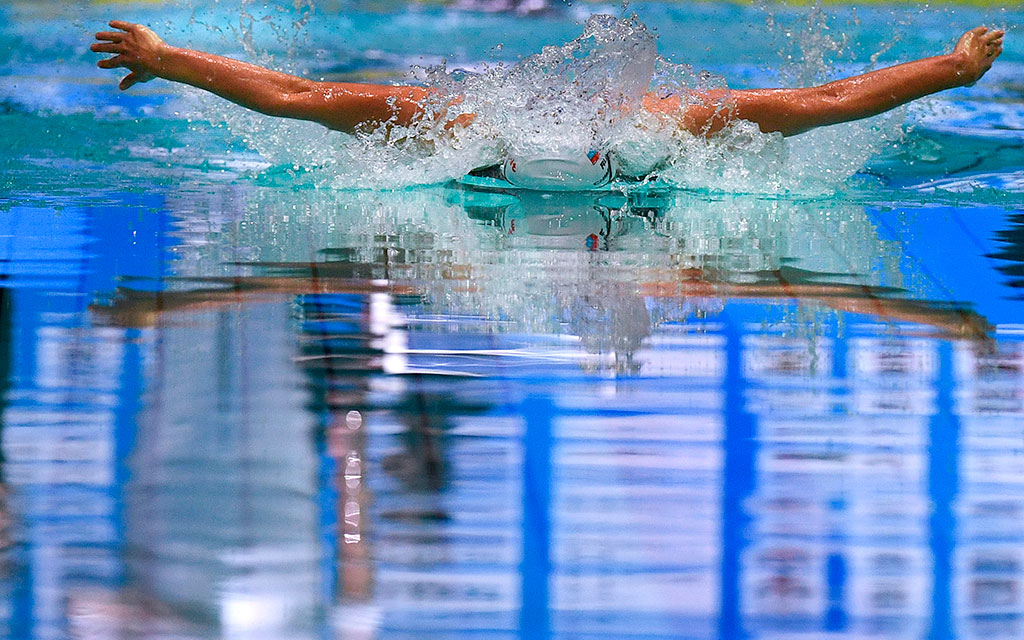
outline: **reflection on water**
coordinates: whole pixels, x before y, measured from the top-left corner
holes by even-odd
[[[216,622],[226,637],[257,633],[261,637],[316,637],[315,618],[321,603],[320,551],[316,542],[320,518],[313,498],[318,469],[316,454],[309,444],[316,422],[308,412],[300,373],[291,366],[294,345],[290,335],[272,329],[288,323],[289,310],[284,305],[255,304],[202,317],[185,327],[164,329],[160,334],[153,381],[145,394],[134,448],[127,461],[131,475],[124,488],[124,531],[128,551],[127,559],[132,596],[161,603],[193,621]]]
[[[790,637],[807,632],[890,638],[1017,637],[1024,612],[1021,590],[1020,425],[1024,416],[1024,351],[1012,325],[994,323],[963,303],[919,294],[911,245],[887,235],[862,205],[832,199],[800,201],[650,192],[549,198],[458,186],[394,193],[289,191],[236,184],[168,195],[133,232],[136,257],[113,267],[102,257],[126,245],[122,236],[80,238],[100,211],[68,215],[47,233],[47,246],[90,246],[91,250],[23,267],[3,292],[4,361],[11,367],[3,425],[4,536],[1,618],[10,637],[365,638],[442,637]]]
[[[805,202],[735,197],[716,201],[680,192],[636,192],[629,195],[513,193],[471,188],[442,188],[393,193],[357,192],[299,192],[286,195],[263,189],[251,195],[249,211],[233,211],[220,194],[210,196],[197,227],[185,219],[176,235],[183,240],[174,250],[177,280],[169,290],[143,294],[130,287],[121,288],[113,300],[94,309],[113,323],[131,313],[215,305],[245,295],[296,293],[341,287],[347,291],[385,290],[420,299],[416,313],[486,318],[502,331],[569,333],[596,343],[595,354],[614,352],[609,346],[622,341],[639,344],[654,324],[716,314],[728,299],[796,298],[810,306],[870,314],[892,322],[917,322],[954,335],[981,335],[986,328],[984,320],[962,305],[919,299],[904,291],[899,243],[880,239],[863,207],[832,198]]]
[[[1010,217],[1010,225],[999,233],[1000,246],[994,257],[1003,261],[998,270],[1007,277],[1009,286],[1018,289],[1024,287],[1024,214],[1017,212]]]

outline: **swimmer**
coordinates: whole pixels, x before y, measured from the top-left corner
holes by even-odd
[[[103,69],[127,68],[130,72],[119,82],[121,91],[156,77],[187,84],[213,93],[242,106],[267,115],[311,121],[348,133],[371,130],[387,123],[409,126],[424,116],[428,100],[435,90],[413,86],[318,82],[212,54],[170,46],[146,26],[116,20],[109,23],[116,31],[97,32],[92,51],[114,55],[97,63]],[[876,115],[937,92],[978,82],[1002,51],[1004,32],[980,26],[963,33],[952,53],[916,60],[810,88],[785,89],[721,90],[693,93],[685,102],[679,94],[663,97],[651,92],[642,97],[643,109],[675,119],[680,127],[697,136],[711,136],[734,120],[746,120],[757,124],[761,131],[794,135],[819,127],[856,120]],[[470,125],[474,114],[463,114],[444,124],[447,128]]]

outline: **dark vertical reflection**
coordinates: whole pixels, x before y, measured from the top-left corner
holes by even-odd
[[[747,529],[750,519],[744,507],[755,485],[756,424],[746,407],[746,387],[743,372],[742,331],[733,320],[726,325],[724,404],[725,430],[723,445],[725,457],[722,481],[722,520],[721,603],[718,634],[720,640],[740,639],[747,636],[742,624],[743,596],[741,585],[742,569],[741,559],[748,544]]]
[[[14,523],[9,501],[9,489],[6,476],[6,461],[2,444],[4,440],[5,412],[10,381],[12,349],[12,301],[9,288],[0,288],[0,636],[14,639],[21,630],[16,628],[14,616],[15,604],[14,600],[18,583],[18,564],[14,556],[13,541],[13,531]]]
[[[1008,278],[1007,285],[1015,289],[1024,289],[1024,214],[1019,212],[1008,216],[1009,227],[996,232],[996,236],[1001,246],[999,250],[990,255],[1002,261],[997,268],[1002,273]],[[1018,294],[1015,298],[1024,300],[1024,295]]]
[[[551,620],[552,542],[553,536],[551,511],[553,472],[551,461],[552,456],[554,407],[550,398],[538,395],[526,398],[523,404],[525,423],[523,473],[521,586],[521,608],[519,624],[519,639],[524,640],[546,640],[552,636]]]
[[[373,597],[374,575],[370,541],[371,519],[366,429],[370,427],[363,413],[367,411],[370,375],[379,368],[380,350],[373,347],[367,327],[370,310],[364,295],[315,293],[299,297],[301,329],[301,361],[310,391],[311,408],[320,418],[327,464],[322,491],[326,494],[325,543],[329,549],[330,597],[352,609],[368,603]]]
[[[311,408],[321,416],[326,472],[322,474],[323,492],[329,505],[325,514],[326,546],[332,546],[332,598],[337,607],[335,624],[342,637],[374,637],[374,633],[485,628],[494,623],[490,608],[508,606],[505,593],[493,594],[493,574],[475,575],[474,564],[490,572],[493,555],[502,553],[487,546],[508,534],[501,523],[474,524],[477,514],[459,510],[457,505],[505,509],[477,494],[491,475],[510,476],[512,469],[482,467],[486,462],[452,452],[468,445],[488,447],[487,438],[459,438],[450,433],[469,419],[493,408],[494,398],[459,393],[461,382],[418,369],[406,351],[410,333],[401,314],[402,298],[380,293],[323,293],[300,295],[301,361],[311,393]],[[459,550],[469,552],[469,558],[461,558]]]
[[[4,426],[3,409],[6,405],[6,397],[10,384],[12,345],[12,301],[9,288],[0,288],[0,442],[2,442],[2,430]],[[0,482],[3,486],[3,496],[6,496],[6,485],[4,481],[3,467],[5,461],[3,447],[0,445]],[[2,545],[4,549],[8,545]]]
[[[953,624],[955,583],[954,556],[956,533],[956,517],[955,508],[959,484],[958,462],[961,427],[954,405],[954,383],[952,349],[948,344],[941,346],[939,356],[939,372],[936,387],[936,411],[929,423],[929,454],[928,483],[932,506],[930,521],[930,545],[933,558],[933,575],[932,618],[929,638],[936,640],[956,638]]]

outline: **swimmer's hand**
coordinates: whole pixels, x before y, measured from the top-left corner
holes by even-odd
[[[121,67],[129,69],[130,73],[121,80],[119,88],[124,91],[136,83],[147,82],[156,77],[162,55],[168,46],[161,38],[145,26],[114,20],[108,24],[119,31],[95,33],[95,37],[99,41],[91,46],[91,51],[116,54],[114,57],[97,62],[99,68],[110,69]]]
[[[970,86],[979,80],[991,67],[995,59],[1001,54],[1004,32],[1000,30],[991,30],[983,26],[979,26],[965,33],[959,40],[951,56],[957,61],[957,76],[960,81],[961,85]]]

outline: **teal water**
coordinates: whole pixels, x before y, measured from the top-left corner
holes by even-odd
[[[233,55],[253,54],[317,77],[399,80],[410,64],[472,67],[520,58],[579,36],[586,15],[620,6],[575,5],[528,17],[396,4],[241,5],[223,2],[204,6],[7,4],[0,13],[0,381],[3,385],[0,533],[0,627],[8,638],[1019,638],[1024,631],[1024,302],[1024,106],[1019,11],[890,7],[811,9],[644,3],[629,7],[657,34],[660,54],[721,76],[732,86],[765,86],[863,69],[878,52],[880,64],[938,53],[961,31],[984,20],[1009,26],[1005,55],[983,81],[885,119],[760,149],[711,146],[679,182],[597,194],[511,193],[403,177],[358,190],[352,180],[378,166],[315,128],[284,128],[156,81],[122,95],[87,50],[90,35],[112,16],[147,22],[170,40]],[[742,155],[739,166],[705,159]]]

